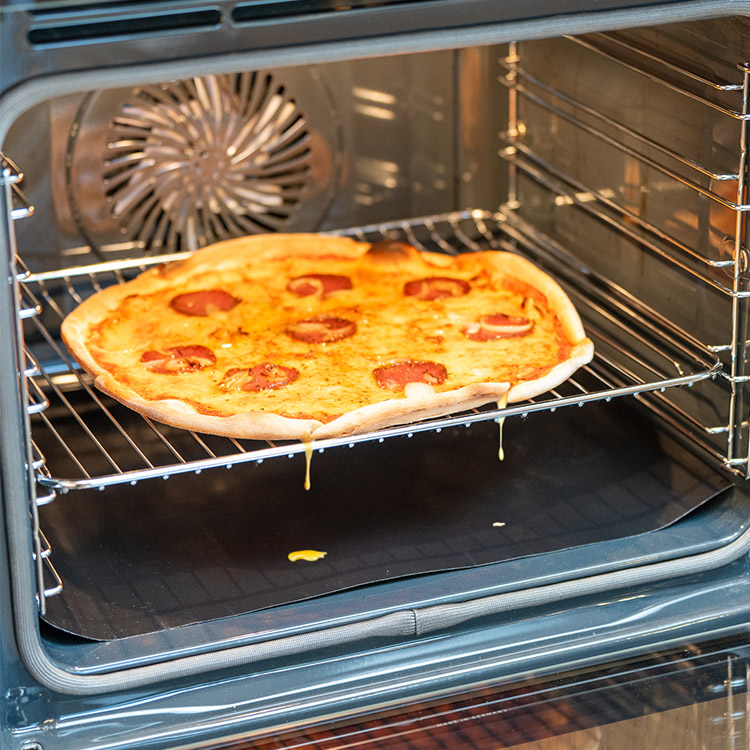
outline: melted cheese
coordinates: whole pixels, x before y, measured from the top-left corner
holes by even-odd
[[[503,438],[503,429],[505,417],[498,418],[499,434],[499,440],[498,457],[500,461],[504,461]],[[503,409],[507,404],[507,392],[497,403],[497,409]]]
[[[314,562],[323,558],[328,554],[324,551],[312,550],[301,550],[290,552],[287,557],[292,562],[301,561]]]
[[[310,441],[305,441],[304,448],[306,467],[304,485],[305,490],[309,491],[311,487],[311,481],[310,477],[311,467],[311,462],[313,453],[312,442]]]
[[[570,347],[556,319],[545,312],[538,298],[531,299],[524,285],[493,277],[464,255],[448,269],[432,269],[419,259],[398,268],[359,260],[325,258],[325,273],[350,276],[354,288],[320,296],[297,297],[285,288],[291,278],[322,271],[319,260],[304,258],[285,259],[231,273],[208,271],[193,277],[187,283],[142,295],[135,293],[125,298],[115,311],[91,330],[90,352],[116,378],[146,399],[181,398],[203,413],[223,416],[250,411],[268,411],[294,418],[314,418],[326,422],[349,410],[402,395],[379,387],[373,375],[374,368],[395,362],[429,360],[445,365],[449,377],[434,389],[441,392],[480,382],[519,382],[539,378],[565,357]],[[138,361],[145,351],[197,344],[211,348],[216,357],[216,366],[178,374],[152,374]],[[260,391],[224,390],[219,386],[227,370],[254,366],[267,361],[299,370],[298,380],[282,388]],[[324,315],[355,321],[358,331],[347,339],[315,345],[295,340],[285,332],[292,321]],[[470,341],[462,331],[481,315],[496,313],[528,317],[535,323],[531,332],[523,336],[484,341]],[[241,300],[233,309],[200,317],[179,314],[168,304],[176,294],[214,288],[225,290]],[[472,290],[466,295],[426,301],[403,295],[406,281],[431,275],[458,277],[469,282]]]

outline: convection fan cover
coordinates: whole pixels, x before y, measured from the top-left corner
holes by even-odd
[[[326,103],[330,102],[314,69],[290,72],[290,79],[281,81],[275,74],[248,72],[200,77],[125,90],[119,89],[88,95],[79,109],[68,138],[67,181],[72,214],[85,240],[100,252],[132,242],[145,251],[162,252],[191,251],[220,240],[262,232],[315,230],[324,216],[333,192],[336,169],[333,154],[338,153],[335,120]]]

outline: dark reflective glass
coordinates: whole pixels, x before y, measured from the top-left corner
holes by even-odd
[[[582,671],[505,687],[491,686],[465,694],[434,700],[349,723],[221,746],[222,750],[276,750],[296,748],[312,750],[355,748],[362,750],[566,750],[709,750],[715,748],[750,749],[750,694],[747,687],[750,674],[750,651],[747,641],[706,646],[689,645],[685,648],[612,664],[590,671]]]

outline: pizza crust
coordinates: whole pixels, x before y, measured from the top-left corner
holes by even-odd
[[[270,412],[254,410],[229,416],[216,416],[201,412],[180,399],[149,400],[116,380],[95,358],[89,334],[91,327],[112,313],[133,290],[131,284],[137,283],[137,292],[146,294],[186,284],[194,274],[208,270],[217,274],[229,274],[244,267],[250,257],[253,265],[288,257],[314,258],[323,262],[330,256],[355,260],[361,258],[371,246],[347,238],[300,234],[296,235],[261,235],[222,242],[199,251],[186,259],[150,269],[129,283],[109,287],[88,298],[66,317],[62,326],[62,337],[70,352],[86,371],[95,377],[94,386],[118,401],[154,420],[188,430],[237,438],[310,440],[345,436],[458,412],[498,401],[518,402],[542,394],[562,383],[593,358],[593,343],[587,338],[576,309],[556,282],[527,260],[511,253],[491,251],[484,253],[488,264],[499,277],[509,275],[533,287],[546,297],[572,347],[569,357],[542,377],[514,385],[506,382],[475,383],[440,393],[426,383],[408,383],[403,395],[351,410],[327,423],[316,419],[293,418]],[[410,256],[437,269],[449,267],[455,258],[436,253],[420,252],[410,247]]]
[[[98,389],[127,406],[152,419],[178,428],[228,437],[247,439],[288,439],[305,441],[346,436],[448,414],[480,406],[503,398],[510,388],[508,383],[492,383],[471,385],[445,393],[436,393],[432,387],[426,384],[424,389],[412,389],[407,386],[405,397],[390,399],[353,410],[327,423],[318,420],[290,418],[269,412],[253,411],[226,417],[202,414],[178,399],[147,400],[132,391],[123,395],[123,390],[108,372],[97,377],[93,383]]]

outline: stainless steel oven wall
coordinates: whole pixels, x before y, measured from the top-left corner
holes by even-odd
[[[748,235],[747,144],[748,90],[747,45],[750,23],[742,17],[519,43],[501,64],[516,116],[501,137],[513,177],[513,199],[508,212],[538,238],[628,292],[719,354],[725,360],[725,376],[692,390],[678,389],[648,401],[660,412],[668,411],[687,433],[699,434],[721,462],[744,473],[747,461],[746,317]],[[697,431],[687,423],[695,420]]]
[[[24,191],[41,219],[18,223],[17,240],[24,260],[34,271],[74,263],[86,247],[103,259],[126,251],[146,254],[194,249],[214,241],[261,231],[314,231],[364,225],[476,206],[494,209],[503,199],[501,166],[495,155],[499,113],[507,97],[494,80],[496,49],[438,52],[335,64],[197,77],[155,85],[97,90],[47,101],[21,116],[9,133],[3,152],[22,168]]]

